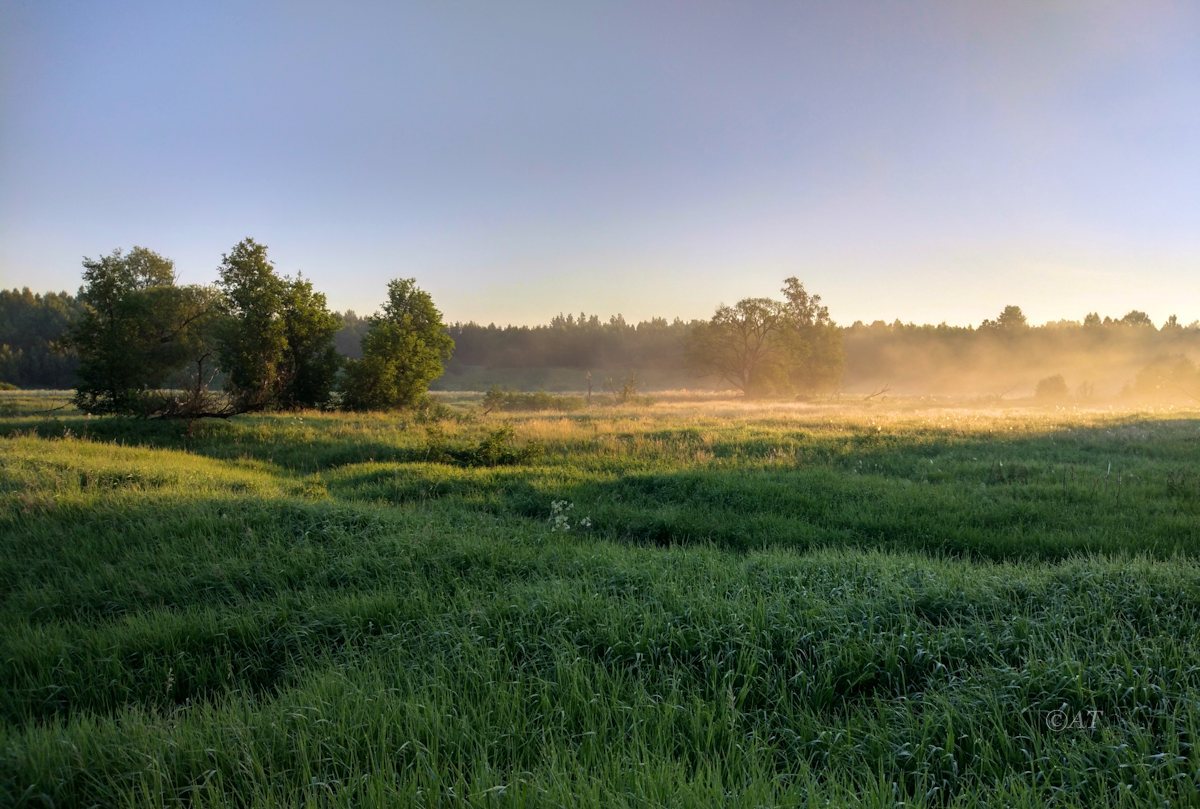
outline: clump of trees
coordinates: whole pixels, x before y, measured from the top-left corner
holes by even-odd
[[[836,385],[842,372],[843,357],[840,333],[818,295],[810,294],[796,277],[785,279],[782,300],[763,298],[746,298],[732,306],[720,305],[710,321],[697,323],[690,333],[686,349],[687,362],[700,372],[718,377],[749,396],[761,396],[811,393]]]
[[[306,278],[281,276],[269,259],[266,247],[247,237],[223,257],[215,286],[177,285],[173,262],[143,247],[84,261],[84,284],[78,296],[81,310],[67,336],[79,359],[75,404],[89,414],[121,413],[152,417],[223,417],[262,410],[330,407],[340,403],[358,409],[412,405],[422,396],[454,347],[431,300],[411,279],[391,282],[383,314],[372,319],[363,341],[364,360],[353,362],[340,379],[342,359],[333,342],[343,323]]]
[[[226,385],[230,406],[239,412],[277,408],[326,407],[330,402],[340,361],[333,342],[341,320],[327,308],[325,296],[314,290],[311,283],[301,277],[289,278],[280,277],[267,257],[266,247],[248,238],[223,257],[217,284],[222,320],[217,336],[219,360],[227,375]]]
[[[992,398],[1037,396],[1036,381],[1061,374],[1075,401],[1113,396],[1160,401],[1193,401],[1200,397],[1200,381],[1187,368],[1200,357],[1200,323],[1171,316],[1158,326],[1140,309],[1115,318],[1089,312],[1083,319],[1030,324],[1019,306],[1010,305],[978,325],[918,324],[893,321],[834,326],[823,306],[792,278],[782,300],[750,299],[719,309],[710,320],[653,319],[638,323],[586,314],[565,314],[538,326],[452,324],[442,329],[455,345],[449,360],[438,335],[413,342],[411,365],[386,360],[390,349],[410,341],[379,324],[387,315],[334,314],[305,278],[279,278],[262,247],[248,239],[224,257],[214,286],[179,286],[170,261],[143,248],[87,260],[80,294],[0,291],[0,382],[32,387],[79,388],[82,404],[93,412],[216,413],[279,407],[388,406],[414,400],[428,384],[431,356],[446,372],[433,386],[485,390],[491,386],[577,390],[587,386],[629,398],[635,390],[626,384],[636,374],[636,388],[735,386],[752,396],[805,394],[835,387],[848,391]],[[373,329],[371,358],[363,356],[367,335]]]

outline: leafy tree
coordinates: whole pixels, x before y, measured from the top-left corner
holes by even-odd
[[[223,324],[223,317],[220,294],[214,287],[193,285],[180,288],[178,299],[179,313],[190,325],[178,335],[178,353],[184,365],[172,376],[182,390],[182,394],[160,405],[159,415],[193,418],[205,416],[230,416],[235,412],[227,398],[211,390],[220,370],[218,362],[220,330]]]
[[[226,388],[237,410],[244,412],[270,407],[279,401],[283,386],[281,373],[286,362],[288,334],[283,312],[288,290],[286,282],[276,274],[273,264],[268,260],[266,247],[247,237],[226,254],[219,269],[218,287],[222,292],[224,310],[227,316],[220,334],[220,363],[227,375]]]
[[[995,320],[983,320],[980,329],[1009,333],[1017,333],[1027,330],[1029,326],[1027,319],[1019,306],[1007,305]]]
[[[284,326],[286,347],[280,367],[279,404],[285,408],[317,407],[328,404],[341,360],[333,341],[342,325],[342,320],[327,308],[325,295],[314,290],[310,281],[299,277],[286,283],[282,303],[282,319]]]
[[[1145,312],[1138,310],[1132,310],[1121,318],[1119,322],[1125,325],[1139,327],[1154,327],[1153,321]]]
[[[343,404],[348,408],[357,410],[384,409],[415,405],[424,395],[431,381],[440,375],[454,348],[454,344],[430,295],[416,287],[414,279],[396,279],[388,283],[388,297],[380,314],[369,318],[369,325],[362,342],[362,358],[348,361],[345,374]]]
[[[310,281],[303,278],[281,278],[268,258],[266,246],[247,237],[223,257],[218,280],[227,317],[221,328],[220,361],[227,375],[226,386],[236,409],[241,412],[277,407],[291,408],[324,406],[329,400],[340,361],[333,341],[342,320],[329,311],[324,294],[315,291]]]
[[[827,307],[821,304],[821,296],[808,293],[802,283],[795,277],[788,277],[782,290],[785,297],[783,308],[783,335],[786,353],[789,379],[793,391],[807,391],[823,389],[835,385],[840,379],[844,361],[841,333],[831,319]]]
[[[696,325],[690,336],[687,348],[688,362],[700,371],[710,373],[727,382],[749,396],[768,390],[770,380],[778,377],[778,343],[772,340],[781,330],[782,315],[780,303],[766,298],[748,298],[732,306],[721,305],[710,320]]]
[[[842,360],[840,336],[819,296],[809,294],[796,278],[787,278],[783,289],[785,301],[762,298],[743,299],[733,306],[719,306],[711,320],[696,324],[688,338],[687,362],[699,371],[717,376],[750,396],[766,395],[806,390],[834,381],[840,373]]]
[[[84,284],[78,296],[84,310],[69,337],[80,358],[75,404],[88,413],[131,413],[145,415],[161,414],[167,401],[157,390],[196,352],[207,352],[205,330],[212,317],[212,298],[199,287],[176,287],[173,262],[145,248],[136,246],[127,255],[118,249],[100,259],[84,259]]]

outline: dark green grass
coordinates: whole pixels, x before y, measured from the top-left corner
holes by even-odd
[[[446,420],[279,415],[188,426],[33,413],[0,419],[0,769],[0,806],[728,805],[1195,806],[1200,782],[1200,539],[1197,528],[1200,423],[1187,414],[907,415],[803,409],[727,414],[704,409]],[[514,429],[490,467],[471,454],[504,424]],[[552,531],[551,502],[572,501],[568,532]],[[1082,718],[1088,728],[1050,728],[1059,717]]]

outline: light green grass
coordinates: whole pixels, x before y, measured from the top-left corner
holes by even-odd
[[[285,414],[194,424],[88,418],[26,394],[0,423],[0,806],[351,806],[384,805],[559,806],[1162,806],[1196,805],[1200,774],[1200,413],[1131,413],[775,405],[667,400],[648,407],[561,414],[477,415],[460,396],[458,415],[435,422],[413,416]],[[1055,713],[1099,712],[1094,728],[1048,728]],[[571,501],[570,532],[551,531],[551,502]],[[489,440],[511,453],[481,452]]]

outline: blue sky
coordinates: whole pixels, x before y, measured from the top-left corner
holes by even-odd
[[[281,271],[309,275],[337,309],[374,310],[390,277],[416,277],[451,320],[539,323],[562,311],[703,317],[721,302],[776,293],[783,277],[795,274],[824,297],[836,319],[974,323],[1015,302],[1035,321],[1143,309],[1156,318],[1200,319],[1200,4],[1189,2],[775,2],[105,3],[8,0],[0,6],[0,285],[75,290],[82,258],[141,243],[174,259],[184,282],[211,282],[221,254],[246,234],[265,242]]]

